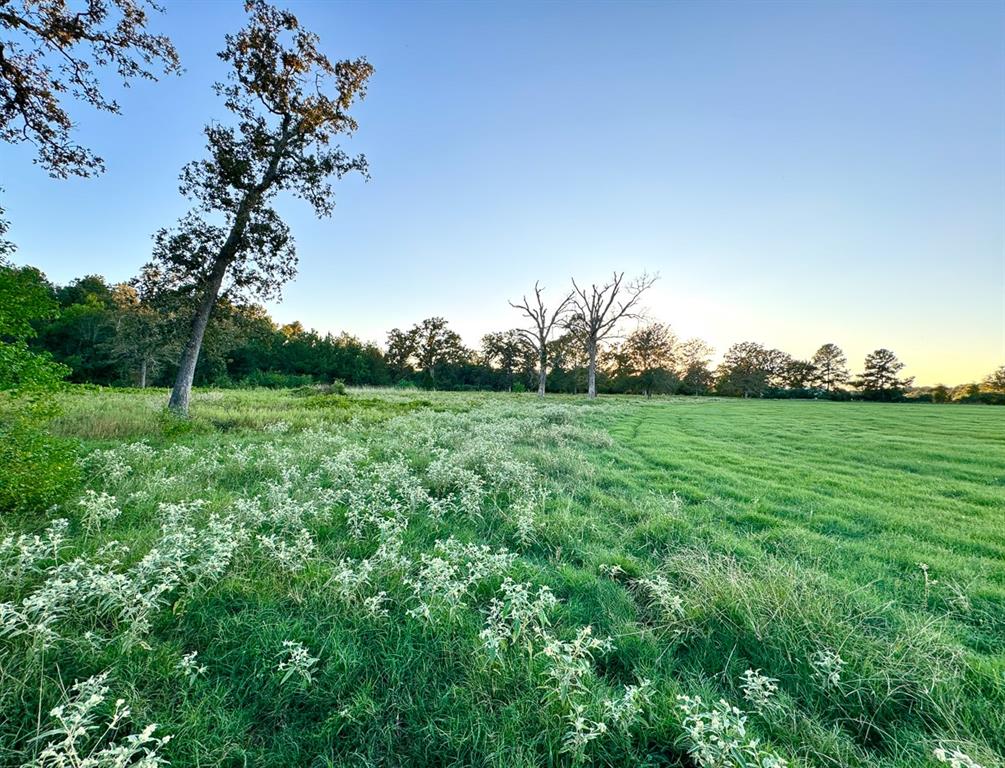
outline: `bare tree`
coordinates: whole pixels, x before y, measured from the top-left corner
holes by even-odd
[[[543,289],[536,280],[534,288],[535,305],[531,304],[525,294],[521,303],[509,302],[511,306],[517,309],[534,323],[534,329],[517,329],[530,349],[537,355],[538,365],[538,397],[545,397],[546,386],[549,339],[556,325],[564,319],[572,305],[574,295],[570,292],[560,301],[555,310],[549,313],[542,298]]]
[[[624,283],[624,273],[614,272],[611,280],[599,286],[595,283],[587,288],[581,288],[573,278],[572,306],[574,310],[567,325],[581,331],[585,341],[588,360],[588,398],[596,398],[596,375],[598,344],[610,335],[621,319],[640,317],[638,303],[643,293],[654,284],[659,275],[644,274],[628,283]]]

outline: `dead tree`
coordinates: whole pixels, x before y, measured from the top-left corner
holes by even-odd
[[[658,275],[651,276],[645,273],[629,283],[624,282],[624,273],[614,272],[611,281],[599,286],[593,283],[588,289],[582,288],[573,280],[572,305],[575,309],[566,325],[581,332],[585,341],[588,360],[588,398],[596,398],[596,368],[599,343],[609,336],[621,319],[639,317],[638,303],[642,295],[658,279]]]
[[[538,380],[538,397],[544,397],[546,389],[548,354],[548,344],[553,328],[564,319],[573,301],[573,296],[571,292],[563,298],[554,311],[549,314],[542,297],[542,289],[536,280],[534,288],[534,293],[536,306],[532,306],[525,294],[521,303],[508,302],[534,323],[534,329],[518,329],[522,339],[537,356],[539,369]]]

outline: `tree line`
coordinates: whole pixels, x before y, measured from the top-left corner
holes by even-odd
[[[860,373],[853,373],[844,352],[834,343],[825,343],[807,360],[747,340],[728,347],[718,365],[711,365],[714,349],[701,338],[680,339],[670,325],[643,317],[637,310],[640,287],[653,284],[649,277],[633,283],[633,292],[620,302],[616,294],[608,314],[619,312],[629,328],[618,334],[616,323],[605,333],[599,319],[583,324],[581,311],[595,305],[590,287],[576,302],[571,292],[558,298],[551,310],[539,283],[528,297],[510,303],[527,324],[483,335],[479,347],[469,347],[443,317],[429,317],[409,327],[389,330],[384,348],[344,332],[322,334],[297,322],[277,324],[260,305],[217,299],[192,379],[196,385],[224,387],[246,386],[291,387],[338,381],[357,386],[396,386],[458,390],[528,391],[589,394],[591,344],[595,344],[594,388],[599,393],[707,395],[753,398],[806,398],[1005,403],[1005,365],[980,382],[952,387],[914,388],[911,379],[901,377],[903,365],[890,350],[879,349],[865,357]],[[177,362],[187,338],[186,320],[193,312],[193,299],[183,291],[154,291],[146,273],[127,283],[110,284],[98,275],[88,275],[63,286],[52,285],[36,268],[7,269],[25,295],[41,296],[53,310],[34,320],[30,346],[68,369],[70,381],[108,386],[171,387],[177,376]],[[626,282],[617,274],[607,283],[609,293]],[[591,342],[591,327],[598,329],[596,342]]]

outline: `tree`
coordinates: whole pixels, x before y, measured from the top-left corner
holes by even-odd
[[[898,360],[893,352],[885,348],[881,348],[867,355],[865,359],[864,371],[854,385],[862,391],[864,399],[886,401],[896,400],[901,398],[905,389],[911,385],[913,378],[899,379],[898,375],[905,365]]]
[[[1001,393],[1005,393],[1005,364],[996,369],[985,378],[982,383],[982,387],[986,392]]]
[[[657,321],[639,327],[629,335],[622,346],[622,350],[643,392],[648,399],[655,390],[672,391],[674,376],[675,353],[677,345],[677,337],[670,327]]]
[[[767,372],[767,384],[769,388],[782,388],[788,386],[787,381],[787,376],[792,368],[794,360],[788,353],[777,349],[769,349],[766,353],[764,364]]]
[[[403,373],[412,368],[423,374],[427,384],[435,388],[437,369],[445,365],[466,362],[471,356],[471,352],[463,346],[460,336],[448,327],[447,321],[441,317],[433,317],[416,324],[406,332],[393,328],[388,335],[388,363],[391,368]]]
[[[114,327],[110,338],[105,345],[105,349],[110,357],[124,366],[124,378],[128,381],[135,375],[135,380],[140,388],[145,388],[160,366],[172,358],[177,352],[173,330],[174,314],[168,305],[171,297],[159,296],[157,283],[151,281],[149,273],[144,273],[129,283],[114,286],[112,290],[112,300],[114,304]]]
[[[180,63],[169,38],[147,32],[147,8],[161,10],[155,3],[132,0],[88,0],[78,12],[63,0],[5,0],[0,3],[0,139],[12,143],[28,142],[36,146],[37,161],[52,177],[91,176],[104,170],[103,160],[71,139],[72,121],[61,100],[67,93],[99,110],[119,114],[119,105],[103,93],[95,72],[113,67],[127,85],[134,78],[155,79],[155,67],[166,74],[180,71]]]
[[[59,313],[40,330],[39,341],[56,360],[72,368],[71,379],[78,382],[94,382],[107,385],[113,383],[117,375],[117,366],[106,353],[106,347],[114,332],[115,306],[111,288],[100,275],[86,275],[55,291],[59,306]]]
[[[69,369],[53,360],[48,352],[39,353],[29,349],[28,341],[37,335],[34,323],[57,316],[58,305],[53,296],[51,287],[40,272],[32,267],[17,267],[0,256],[0,392],[25,395],[52,390],[69,373]]]
[[[784,364],[777,350],[770,350],[755,342],[741,342],[733,345],[727,350],[717,372],[717,389],[720,394],[746,397],[761,397],[772,383],[773,379]]]
[[[409,332],[394,328],[388,334],[387,349],[385,355],[385,360],[389,369],[394,376],[400,379],[412,372],[411,361],[414,351],[414,340]]]
[[[610,281],[601,285],[593,284],[587,288],[581,288],[573,278],[572,305],[574,309],[567,323],[570,328],[576,329],[582,334],[588,359],[588,398],[597,397],[596,384],[597,356],[599,344],[610,335],[620,320],[627,318],[639,318],[638,303],[645,291],[651,287],[659,277],[645,274],[626,284],[623,279],[624,273],[615,272]]]
[[[931,393],[932,403],[947,403],[951,402],[951,392],[949,388],[943,384],[939,384],[932,388]]]
[[[40,511],[60,500],[72,485],[77,473],[73,446],[49,435],[45,424],[57,409],[50,394],[69,371],[66,367],[54,362],[47,353],[33,352],[27,343],[35,334],[34,323],[54,316],[58,309],[51,287],[39,271],[30,267],[15,267],[0,255],[0,468],[0,515],[10,512]]]
[[[959,385],[953,389],[952,394],[953,401],[958,402],[975,402],[979,401],[981,393],[979,384],[974,382],[964,385]]]
[[[485,334],[482,339],[482,356],[486,365],[497,368],[505,375],[507,389],[513,390],[514,376],[517,372],[524,373],[533,370],[537,356],[534,350],[529,346],[525,337],[520,329],[512,329],[507,331]]]
[[[571,293],[564,296],[553,311],[549,313],[543,301],[542,294],[543,289],[535,281],[534,290],[535,300],[533,306],[525,294],[521,303],[509,302],[512,307],[519,310],[535,324],[532,330],[518,329],[529,347],[536,353],[538,368],[538,397],[544,397],[546,390],[549,340],[555,327],[562,322],[569,310],[573,297]]]
[[[691,338],[679,345],[676,353],[681,390],[685,394],[699,395],[707,393],[714,384],[714,377],[709,368],[709,361],[714,351],[712,347],[700,338]]]
[[[16,249],[14,243],[6,239],[6,235],[9,229],[9,222],[5,217],[5,209],[0,205],[0,259],[10,257]],[[3,192],[2,188],[0,188],[0,192]]]
[[[469,351],[463,346],[460,336],[448,327],[447,321],[441,317],[429,318],[414,326],[410,332],[413,342],[413,354],[417,363],[417,369],[425,375],[431,385],[435,388],[436,382],[436,371],[439,366],[451,363],[459,363],[470,357]]]
[[[840,388],[840,386],[849,380],[850,374],[847,368],[847,360],[842,350],[836,345],[832,343],[826,343],[815,352],[811,361],[816,370],[814,382],[829,393],[832,393]]]
[[[812,362],[803,360],[794,359],[790,359],[782,375],[784,385],[790,389],[799,390],[803,390],[807,389],[811,386],[817,375],[817,368]]]
[[[206,128],[208,158],[186,165],[181,174],[181,192],[198,204],[173,230],[161,230],[155,238],[154,259],[178,285],[188,287],[198,299],[169,403],[171,410],[186,415],[196,367],[209,318],[227,278],[231,292],[265,297],[275,295],[296,272],[295,248],[288,229],[270,203],[283,190],[308,202],[319,217],[331,215],[334,205],[332,181],[352,172],[366,173],[366,158],[346,154],[334,141],[358,128],[348,110],[363,96],[373,67],[363,58],[332,63],[318,48],[318,37],[302,28],[294,14],[271,7],[263,0],[247,0],[248,25],[236,35],[228,35],[220,58],[232,65],[228,81],[215,86],[237,125],[210,124]],[[202,217],[214,213],[222,223],[216,225]]]

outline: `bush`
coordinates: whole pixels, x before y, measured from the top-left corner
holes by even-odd
[[[298,397],[327,396],[343,396],[347,395],[346,387],[343,381],[339,380],[335,380],[329,384],[316,384],[308,386],[302,386],[297,388],[292,391],[293,396]]]
[[[39,511],[59,501],[78,478],[73,446],[50,435],[45,427],[57,411],[52,396],[70,369],[53,361],[49,353],[36,353],[29,348],[28,341],[36,335],[32,323],[56,315],[56,303],[41,273],[29,267],[17,268],[0,257],[0,513],[22,513]]]
[[[0,408],[0,514],[28,514],[40,512],[63,499],[77,482],[79,474],[75,461],[75,448],[72,442],[52,436],[46,431],[46,419],[21,403],[5,402]]]
[[[311,375],[289,374],[271,371],[256,371],[242,378],[239,386],[243,388],[251,388],[258,387],[276,389],[307,387],[314,385],[316,381]]]

